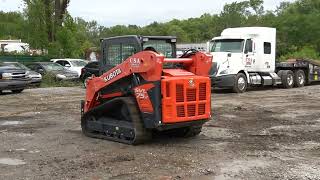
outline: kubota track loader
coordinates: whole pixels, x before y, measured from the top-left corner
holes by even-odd
[[[212,56],[204,53],[193,51],[188,51],[180,58],[176,58],[176,37],[148,36],[122,36],[102,39],[102,59],[100,69],[101,77],[93,77],[87,82],[86,99],[82,103],[82,113],[81,124],[83,133],[90,137],[100,138],[130,144],[140,144],[150,139],[153,131],[169,131],[180,136],[194,136],[200,133],[202,126],[211,116],[211,90],[210,81],[208,74],[211,67]]]

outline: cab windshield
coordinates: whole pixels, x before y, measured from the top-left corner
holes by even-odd
[[[166,40],[149,40],[143,44],[143,49],[149,48],[150,47],[154,48],[157,52],[163,54],[165,57],[170,58],[174,58],[173,50],[174,52],[173,46],[171,42],[172,41]]]
[[[244,44],[244,40],[242,39],[224,39],[220,40],[216,40],[212,42],[211,47],[211,52],[226,52],[237,53],[241,53],[243,50]]]

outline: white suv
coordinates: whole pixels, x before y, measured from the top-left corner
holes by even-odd
[[[77,72],[77,73],[80,78],[82,68],[88,63],[88,61],[80,59],[51,59],[51,61],[59,64],[63,66],[67,69],[71,71]]]

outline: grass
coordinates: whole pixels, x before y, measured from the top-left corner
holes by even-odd
[[[45,74],[44,76],[43,74],[42,81],[40,87],[44,88],[51,87],[79,87],[83,86],[83,84],[80,80],[76,81],[71,81],[57,80],[55,76],[56,75],[50,74]]]

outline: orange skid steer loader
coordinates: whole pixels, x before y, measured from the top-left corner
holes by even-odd
[[[81,104],[81,113],[82,111],[81,124],[83,133],[89,137],[100,138],[128,144],[140,144],[152,139],[152,132],[166,131],[170,131],[177,135],[186,137],[195,136],[199,134],[204,123],[211,118],[211,91],[210,80],[208,76],[213,56],[193,50],[187,51],[181,58],[176,58],[176,38],[164,36],[123,36],[102,39],[102,57],[100,69],[101,77],[93,77],[87,82],[86,99]]]

